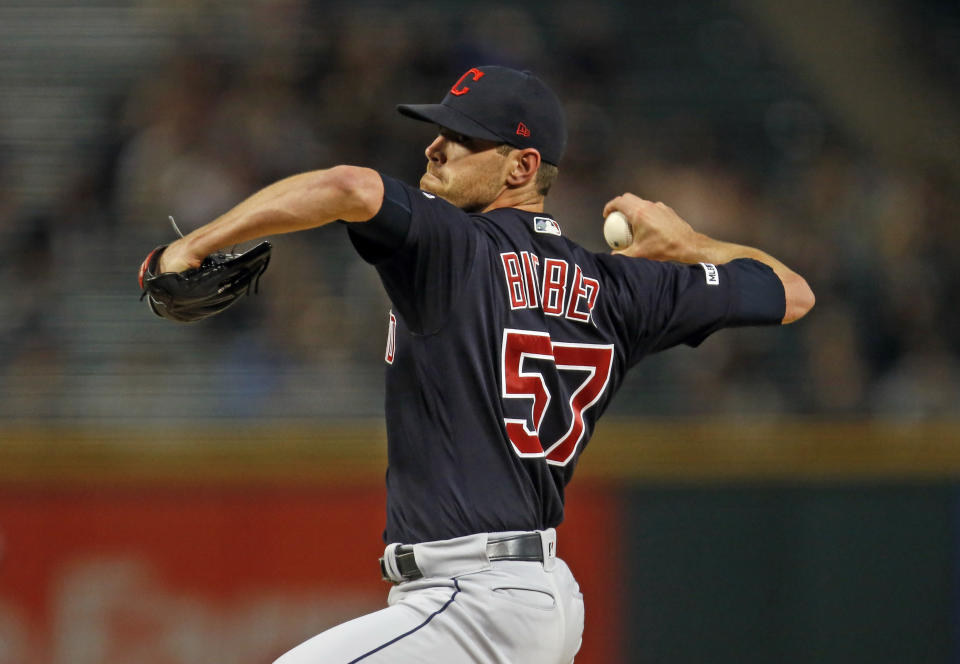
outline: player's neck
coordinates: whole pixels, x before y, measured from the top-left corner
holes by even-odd
[[[524,188],[525,189],[506,189],[500,193],[495,200],[485,207],[481,212],[488,212],[495,209],[504,208],[511,208],[518,209],[530,212],[544,212],[544,197],[535,191]]]

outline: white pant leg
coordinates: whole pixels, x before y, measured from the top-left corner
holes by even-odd
[[[497,655],[489,661],[509,663],[540,664],[570,664],[581,645],[584,621],[584,606],[579,587],[564,561],[557,559],[555,565],[548,572],[538,563],[505,561],[495,562],[491,570],[458,578],[463,594],[462,603],[483,633],[488,637],[491,648]],[[469,661],[488,661],[477,659]]]
[[[390,661],[400,663],[429,661],[422,658],[423,652],[407,657],[403,653],[410,653],[413,643],[404,643],[411,639],[419,643],[425,641],[420,632],[435,632],[439,626],[431,623],[448,608],[456,593],[455,585],[449,580],[444,584],[436,584],[423,588],[407,601],[355,619],[329,629],[299,645],[276,660],[275,664],[377,664]],[[437,634],[431,634],[436,641]]]
[[[579,647],[583,628],[583,602],[576,582],[563,561],[558,561],[549,573],[538,563],[501,561],[493,564],[492,569],[448,579],[436,578],[405,582],[390,591],[389,608],[364,616],[330,629],[298,646],[277,660],[277,664],[570,664]]]

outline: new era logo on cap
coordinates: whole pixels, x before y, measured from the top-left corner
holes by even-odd
[[[566,126],[560,101],[549,87],[532,73],[498,66],[471,67],[459,77],[439,104],[404,104],[397,107],[400,113],[412,118],[432,123],[466,136],[503,143],[522,149],[536,148],[545,162],[558,165],[566,146]]]

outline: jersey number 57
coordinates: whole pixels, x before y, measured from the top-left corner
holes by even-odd
[[[502,398],[507,399],[532,399],[531,419],[504,418],[506,432],[517,454],[522,457],[545,457],[548,464],[564,466],[573,458],[586,430],[583,414],[598,402],[606,390],[610,377],[614,352],[614,345],[604,345],[554,342],[546,332],[505,329],[502,342]],[[559,406],[567,409],[563,416],[570,419],[569,429],[558,439],[545,445],[540,438],[541,426],[550,409],[552,398],[542,372],[533,367],[534,363],[524,364],[527,358],[548,361],[560,372],[576,372],[584,375],[582,380],[571,393],[568,402]]]

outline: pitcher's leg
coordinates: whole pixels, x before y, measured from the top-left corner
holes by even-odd
[[[488,570],[451,579],[422,579],[401,584],[391,590],[388,608],[339,625],[305,642],[277,660],[276,664],[514,664],[569,664],[579,647],[583,626],[583,603],[576,582],[562,561],[550,573],[537,562],[500,562]]]
[[[457,634],[456,623],[445,619],[445,615],[456,600],[458,589],[453,581],[449,580],[440,585],[419,588],[415,593],[402,593],[400,602],[391,600],[391,607],[354,619],[332,628],[306,641],[280,657],[274,664],[382,664],[386,662],[409,664],[428,662],[460,663],[473,662],[467,654],[463,639]]]
[[[479,652],[487,652],[494,662],[534,664],[570,664],[580,645],[583,628],[583,601],[576,582],[562,561],[549,573],[538,562],[496,562],[491,570],[459,577],[458,581],[463,592],[457,604],[474,626],[474,633],[482,635],[474,640]],[[480,658],[471,661],[488,661]]]

